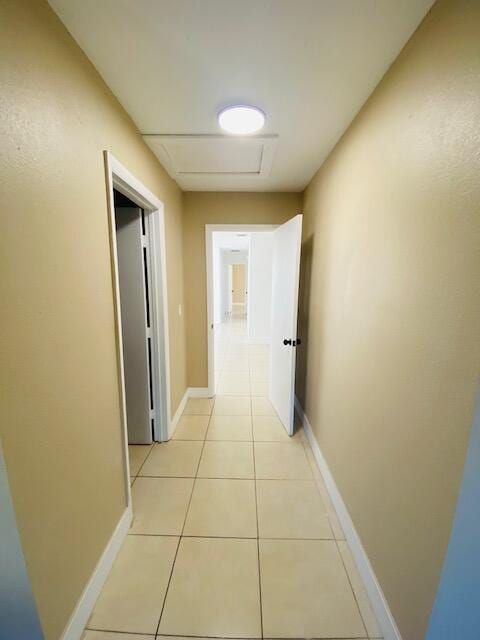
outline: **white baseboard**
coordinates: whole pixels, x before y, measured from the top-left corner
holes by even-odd
[[[178,423],[185,409],[189,397],[195,398],[210,397],[208,388],[194,387],[196,388],[187,388],[177,409],[171,421],[169,428],[169,439],[171,439],[174,433]]]
[[[344,532],[347,543],[353,556],[359,573],[361,577],[385,640],[402,640],[401,636],[379,583],[368,558],[343,500],[315,437],[311,426],[297,398],[295,398],[295,408],[301,420],[317,464],[324,481],[338,518]]]
[[[184,411],[189,395],[189,390],[187,389],[184,394],[176,411],[170,423],[168,432],[169,431],[168,435],[169,439],[172,437],[177,425],[180,418]]]
[[[61,637],[61,640],[80,640],[85,627],[92,612],[97,599],[112,567],[113,563],[128,532],[132,521],[132,510],[129,506],[124,512],[117,525],[104,551],[97,564],[93,573],[80,598]]]
[[[192,387],[188,389],[188,397],[195,398],[211,397],[210,396],[210,395],[208,387]]]

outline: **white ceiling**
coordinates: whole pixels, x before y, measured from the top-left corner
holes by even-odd
[[[213,232],[213,240],[214,246],[224,250],[240,250],[244,251],[249,249],[249,234],[241,232]]]
[[[190,190],[302,190],[346,129],[432,4],[434,0],[50,0],[51,5],[91,60],[143,134],[160,134],[160,140],[147,135],[146,140],[181,187]],[[254,104],[267,113],[267,124],[262,133],[270,137],[248,142],[234,138],[226,146],[216,120],[217,113],[225,106],[234,103]],[[262,170],[258,155],[264,141],[270,156]],[[169,142],[165,135],[177,138]]]

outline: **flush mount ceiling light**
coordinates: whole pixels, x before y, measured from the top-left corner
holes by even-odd
[[[259,109],[253,106],[241,105],[224,108],[218,115],[218,120],[220,127],[229,133],[239,135],[251,134],[260,130],[265,125],[265,114]]]

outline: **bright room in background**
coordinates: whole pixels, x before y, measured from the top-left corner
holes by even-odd
[[[218,345],[222,331],[222,326],[234,319],[243,320],[245,324],[245,342],[270,345],[272,314],[271,304],[272,290],[273,230],[252,231],[234,230],[234,224],[231,231],[214,231],[212,235],[212,273],[213,293],[215,345]],[[215,371],[214,376],[218,384],[218,349],[214,349],[216,355],[213,360]]]

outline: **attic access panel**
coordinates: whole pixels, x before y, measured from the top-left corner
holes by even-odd
[[[170,176],[174,179],[191,176],[230,176],[267,178],[270,172],[277,141],[277,136],[258,136],[237,138],[229,136],[205,135],[164,135],[146,134],[142,137],[167,170]]]

